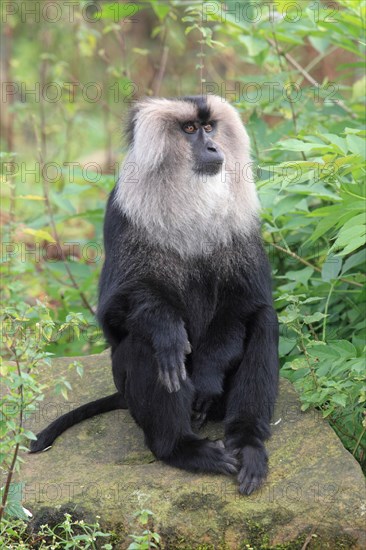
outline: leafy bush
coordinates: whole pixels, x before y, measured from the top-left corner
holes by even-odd
[[[25,522],[20,520],[14,522],[4,521],[0,529],[0,541],[1,547],[10,550],[25,550],[29,548],[36,548],[40,550],[81,550],[85,549],[96,550],[97,548],[101,550],[112,550],[113,546],[110,542],[102,543],[106,539],[110,539],[112,534],[101,531],[99,523],[90,524],[81,520],[73,520],[70,514],[66,513],[63,521],[51,528],[47,524],[43,525],[35,532],[31,532]]]

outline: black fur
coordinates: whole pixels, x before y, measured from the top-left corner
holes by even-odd
[[[197,108],[197,118],[203,123],[208,123],[211,119],[212,115],[205,96],[185,96],[180,99],[185,101],[193,103]]]
[[[263,443],[270,435],[269,424],[277,392],[278,368],[277,342],[278,338],[277,319],[272,304],[269,266],[260,241],[259,232],[246,239],[234,238],[230,246],[218,248],[199,258],[183,259],[175,253],[151,245],[142,230],[137,230],[115,205],[113,192],[108,203],[105,221],[105,240],[106,258],[101,277],[98,317],[112,350],[113,376],[120,398],[113,397],[114,408],[123,408],[126,404],[137,423],[144,431],[147,445],[157,457],[172,465],[189,470],[233,474],[238,468],[240,491],[249,494],[260,485],[267,473],[267,455]],[[31,452],[45,449],[64,429],[85,418],[112,408],[103,406],[103,410],[88,405],[81,416],[75,411],[58,419],[32,442]],[[206,419],[225,420],[225,446],[199,438],[192,430],[192,424],[200,426]],[[179,390],[169,393],[159,378],[159,367],[163,359],[170,370],[177,367],[185,359],[187,379],[178,378]],[[187,338],[193,350],[187,355]]]
[[[106,259],[101,279],[99,311],[98,316],[112,350],[113,373],[117,389],[125,396],[130,412],[144,431],[147,444],[157,457],[170,464],[190,470],[233,473],[234,459],[238,460],[240,490],[248,494],[260,485],[267,473],[267,455],[263,443],[270,435],[269,424],[277,392],[278,372],[278,335],[277,318],[272,306],[270,270],[260,239],[259,230],[248,239],[233,238],[230,246],[220,247],[201,257],[184,260],[176,254],[151,245],[142,229],[138,231],[113,204],[113,192],[108,204],[105,226]],[[225,419],[226,431],[225,449],[199,438],[192,431],[192,417],[201,424],[207,419]],[[185,358],[187,338],[193,350],[186,358],[187,379],[179,379],[180,390],[170,394],[159,380],[159,364],[162,356],[172,371]]]
[[[264,442],[270,435],[269,425],[277,393],[278,379],[278,322],[272,304],[270,268],[261,243],[259,223],[248,237],[233,235],[230,243],[203,252],[200,256],[183,257],[171,248],[162,248],[149,238],[144,229],[135,226],[115,203],[115,189],[109,198],[104,224],[105,260],[100,281],[98,318],[111,349],[113,376],[118,393],[81,407],[61,417],[38,435],[38,440],[31,443],[31,453],[43,450],[51,445],[56,437],[70,426],[92,415],[127,406],[136,422],[144,431],[146,443],[158,459],[177,467],[192,471],[238,474],[239,488],[242,493],[249,494],[261,485],[267,474],[267,457]],[[225,444],[202,439],[194,432],[208,420],[225,420]],[[200,120],[210,119],[207,104],[201,98],[189,97],[185,101],[196,102]],[[133,125],[131,121],[128,139],[133,140]]]

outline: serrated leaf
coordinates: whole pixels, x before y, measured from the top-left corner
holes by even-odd
[[[346,407],[347,403],[347,396],[344,394],[333,394],[332,397],[332,402],[333,402],[343,407]]]
[[[315,312],[314,314],[310,315],[305,315],[303,318],[303,319],[306,324],[317,322],[325,318],[327,316],[323,313],[319,312]]]

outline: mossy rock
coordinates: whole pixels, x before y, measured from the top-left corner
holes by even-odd
[[[64,433],[47,452],[25,456],[19,478],[25,482],[24,505],[36,516],[53,518],[55,510],[66,509],[89,520],[99,516],[102,525],[115,530],[119,540],[114,547],[124,549],[131,541],[127,535],[138,530],[134,513],[142,508],[148,508],[155,513],[154,529],[162,535],[162,548],[174,550],[280,549],[299,550],[305,545],[310,549],[360,549],[366,547],[364,488],[364,478],[360,467],[332,430],[317,412],[301,412],[298,398],[290,383],[282,379],[273,425],[273,435],[267,446],[270,456],[270,474],[263,488],[249,497],[239,495],[235,480],[224,476],[191,474],[165,465],[156,460],[145,446],[142,432],[136,425],[127,411],[114,411],[83,422]],[[49,393],[34,414],[27,418],[27,427],[37,433],[56,417],[81,404],[114,392],[109,353],[94,356],[54,359],[52,373],[67,376],[73,387],[68,402]],[[222,424],[209,424],[202,435],[216,438],[222,436]],[[68,365],[77,358],[84,366],[84,378],[68,371]]]

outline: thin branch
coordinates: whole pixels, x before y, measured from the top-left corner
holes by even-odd
[[[338,419],[337,418],[331,419],[333,418],[329,418],[329,420],[333,430],[336,432],[340,432],[341,433],[348,438],[353,441],[357,442],[357,441],[356,437],[352,434],[346,431],[345,431],[336,423]]]
[[[286,249],[279,245],[273,242],[271,244],[275,248],[287,254],[297,260],[301,263],[310,267],[316,271],[321,273],[322,269],[312,264],[289,249]],[[340,277],[339,280],[348,284],[363,288],[363,284]]]
[[[309,62],[309,63],[304,69],[305,72],[308,73],[321,61],[326,57],[327,57],[331,54],[336,50],[338,49],[338,46],[334,46],[325,52],[321,53]],[[301,84],[305,78],[303,75],[303,78],[297,82],[300,86]]]
[[[168,60],[169,48],[167,45],[164,45],[160,64],[159,69],[155,83],[153,92],[155,96],[159,96],[161,86],[166,69],[167,61]]]
[[[4,514],[9,492],[12,479],[14,473],[18,455],[20,445],[18,440],[15,446],[11,463],[7,473],[7,477],[0,507],[0,522]],[[16,436],[20,436],[23,428],[23,417],[24,399],[23,384],[21,384],[18,389],[20,396],[20,403],[19,422]],[[21,377],[21,370],[19,362],[15,348],[14,349],[11,345],[10,350],[14,354],[17,370],[18,376]]]
[[[277,54],[281,70],[284,72],[284,68],[282,63],[282,59],[281,57],[282,53],[280,50],[276,35],[276,34],[273,27],[273,22],[272,25],[272,32],[274,39],[274,44]],[[297,118],[295,110],[292,102],[290,98],[289,97],[289,102],[291,111],[294,128],[296,134],[298,133],[297,128]],[[303,160],[307,160],[304,152],[302,150],[301,153]]]
[[[158,72],[156,78],[154,75],[153,95],[158,96],[160,92],[161,85],[165,74],[168,57],[169,51],[169,46],[167,46],[167,36],[168,34],[167,21],[165,18],[164,22],[162,38],[162,47],[161,58]]]
[[[291,55],[287,53],[282,50],[278,51],[282,57],[283,56],[295,69],[299,71],[308,82],[317,88],[321,88],[321,85],[301,66]],[[336,103],[344,110],[353,118],[357,118],[357,115],[345,104],[343,100],[337,99],[333,101]],[[274,47],[276,47],[275,43],[271,38],[266,38],[267,42]]]
[[[1,504],[0,505],[0,520],[1,520],[4,514],[5,509],[8,496],[10,488],[11,481],[14,473],[15,471],[15,466],[18,454],[19,448],[19,443],[17,443],[14,449],[14,451],[12,461],[9,469],[3,495]]]
[[[4,28],[3,33],[5,50],[4,61],[5,82],[12,83],[11,68],[11,59],[13,40],[13,28],[8,23]],[[15,115],[13,110],[14,98],[14,94],[10,93],[8,97],[8,105],[6,118],[3,120],[6,125],[6,136],[7,150],[10,154],[13,152],[14,142],[14,125]]]

